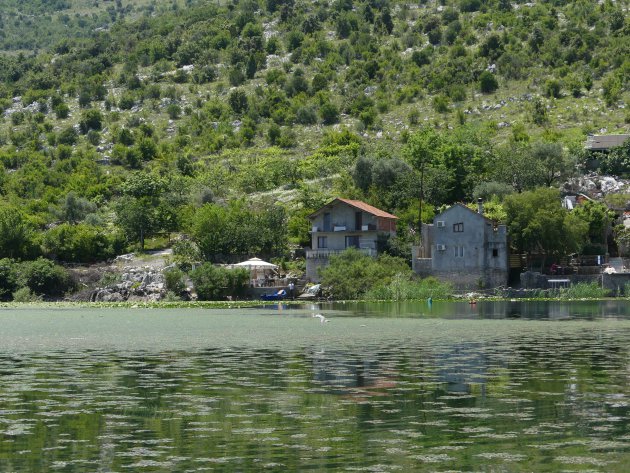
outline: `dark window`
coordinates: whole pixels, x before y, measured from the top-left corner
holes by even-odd
[[[494,257],[498,257],[498,248],[497,250],[496,248],[492,250],[492,256]]]
[[[327,248],[327,237],[324,236],[324,237],[321,236],[317,238],[317,242],[318,248]]]
[[[462,223],[456,223],[454,224],[453,225],[453,232],[463,232],[464,230],[464,224]]]
[[[362,230],[362,212],[356,212],[355,215],[355,230],[360,231]]]
[[[359,248],[359,236],[346,236],[345,239],[345,244],[346,248],[354,247],[355,248]]]
[[[326,232],[330,232],[331,230],[331,214],[329,213],[324,213],[323,220],[324,231]]]

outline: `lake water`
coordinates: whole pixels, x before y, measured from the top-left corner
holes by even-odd
[[[52,309],[0,309],[0,472],[164,472],[349,471],[390,472],[630,472],[630,303],[623,301],[573,303],[451,303],[306,305],[234,310]],[[321,323],[310,315],[320,310],[331,322]]]

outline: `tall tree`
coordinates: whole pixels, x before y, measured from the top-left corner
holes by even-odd
[[[572,253],[579,252],[587,240],[588,230],[588,223],[581,219],[579,215],[570,212],[562,207],[559,192],[552,189],[540,188],[535,190],[511,195],[505,198],[504,205],[507,217],[507,228],[513,243],[520,252],[525,252],[530,256],[534,254],[543,254],[542,266],[548,257],[559,258]]]

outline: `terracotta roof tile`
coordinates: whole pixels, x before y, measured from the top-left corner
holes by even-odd
[[[364,202],[363,201],[338,198],[334,200],[340,201],[371,214],[375,216],[393,219],[398,219],[398,217],[394,215],[379,209]]]

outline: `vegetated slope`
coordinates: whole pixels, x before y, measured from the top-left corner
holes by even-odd
[[[164,9],[177,8],[185,2],[171,1],[150,2],[145,0],[0,0],[0,51],[20,51],[26,53],[39,50],[49,50],[57,48],[63,48],[69,38],[88,37],[95,31],[108,29],[114,22],[137,17],[144,14],[155,14]]]
[[[200,203],[286,189],[295,189],[289,214],[300,222],[305,212],[335,192],[362,198],[403,214],[412,210],[417,194],[417,165],[400,151],[413,131],[425,126],[436,130],[440,145],[451,150],[440,171],[433,174],[433,193],[427,197],[435,206],[470,197],[476,184],[489,179],[521,190],[541,181],[514,181],[514,175],[497,172],[496,159],[518,159],[527,167],[527,142],[562,142],[574,155],[587,132],[628,129],[627,101],[630,72],[630,25],[625,2],[523,2],[468,0],[410,3],[381,0],[318,2],[244,0],[229,4],[193,2],[175,9],[149,5],[139,19],[121,20],[84,38],[81,27],[46,52],[27,56],[0,55],[0,82],[2,189],[5,201],[21,206],[31,225],[41,228],[52,222],[87,222],[111,236],[119,226],[134,235],[119,216],[135,204],[155,210],[151,228],[179,230]],[[375,181],[358,182],[355,165],[360,154],[388,163]],[[59,17],[69,2],[26,2],[30,9]],[[130,170],[155,170],[147,192],[138,182],[125,183]],[[511,142],[525,145],[521,154],[496,151]],[[15,32],[5,49],[44,44],[17,44]],[[78,201],[84,207],[75,217],[66,214]],[[295,238],[304,240],[304,227],[295,222]],[[13,12],[25,2],[7,2]]]

